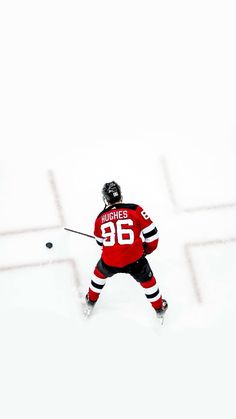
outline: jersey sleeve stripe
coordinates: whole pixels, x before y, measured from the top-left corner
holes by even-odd
[[[143,236],[144,234],[148,233],[154,229],[155,227],[154,223],[151,223],[150,225],[142,230],[142,232]]]
[[[145,238],[145,242],[148,243],[150,243],[158,239],[159,237],[159,233],[157,232],[156,234],[148,238]]]
[[[158,233],[158,231],[156,227],[154,227],[154,229],[147,233],[143,234],[144,238],[147,239],[150,237],[154,236],[153,235]]]

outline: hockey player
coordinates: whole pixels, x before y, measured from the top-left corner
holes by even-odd
[[[93,277],[86,298],[87,307],[91,310],[97,301],[104,286],[107,278],[112,276],[117,273],[123,273],[130,274],[143,287],[145,295],[159,317],[163,316],[168,307],[166,300],[162,299],[157,283],[149,264],[145,256],[153,252],[156,248],[158,244],[158,233],[157,229],[145,211],[139,205],[122,203],[121,187],[113,181],[104,185],[102,192],[105,208],[98,216],[95,223],[94,235],[98,244],[102,247],[102,255],[95,268]]]

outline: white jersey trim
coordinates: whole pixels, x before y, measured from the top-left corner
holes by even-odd
[[[155,229],[155,226],[153,222],[152,224],[151,224],[147,227],[142,230],[143,235],[144,234],[148,233],[154,229]]]
[[[144,239],[145,242],[149,243],[154,241],[158,239],[159,237],[159,233],[157,232],[156,234],[148,238]]]

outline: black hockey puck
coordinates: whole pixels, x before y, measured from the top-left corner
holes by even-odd
[[[51,242],[47,242],[46,245],[46,247],[50,249],[51,247],[52,249],[53,245]]]

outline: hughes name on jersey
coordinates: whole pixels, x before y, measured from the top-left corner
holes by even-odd
[[[158,242],[158,231],[148,215],[145,212],[139,205],[118,203],[110,206],[102,211],[96,219],[95,224],[94,235],[97,241],[102,247],[102,260],[108,265],[118,267],[123,267],[138,260],[145,254],[149,254],[156,249]]]

